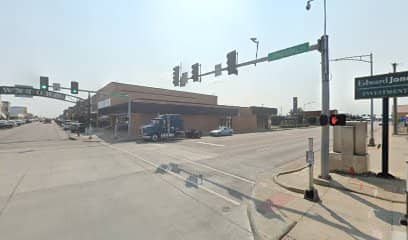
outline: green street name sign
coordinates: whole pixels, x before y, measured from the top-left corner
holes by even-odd
[[[272,61],[287,57],[299,54],[310,51],[309,41],[301,44],[284,49],[273,52],[268,54],[268,58],[267,56],[268,61]]]
[[[372,98],[395,97],[401,97],[408,96],[408,71],[404,72],[401,72],[370,76],[362,77],[355,78],[355,99],[368,99]]]

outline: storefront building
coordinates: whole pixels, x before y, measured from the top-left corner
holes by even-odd
[[[253,132],[259,129],[270,129],[271,117],[277,114],[277,108],[255,107],[242,107],[218,105],[217,96],[164,89],[111,82],[97,92],[91,99],[92,104],[91,108],[92,112],[97,112],[96,127],[111,128],[115,126],[121,129],[127,128],[130,115],[132,134],[139,134],[140,127],[148,123],[153,118],[160,114],[181,114],[184,122],[184,129],[196,129],[201,130],[204,134],[223,125],[234,129],[236,133],[249,132]]]

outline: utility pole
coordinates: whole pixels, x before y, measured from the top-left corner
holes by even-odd
[[[132,101],[130,96],[129,95],[128,104],[128,138],[131,138],[132,134],[132,114],[131,109]]]
[[[393,97],[393,116],[392,114],[393,118],[393,134],[396,135],[398,134],[398,130],[397,127],[398,123],[397,114],[397,97]],[[396,70],[398,64],[396,63],[392,63],[393,71],[395,74]]]
[[[328,36],[326,33],[322,36],[321,41],[320,51],[321,49],[321,55],[322,61],[321,59],[322,69],[322,115],[330,116],[330,98],[329,75],[329,53]],[[329,170],[329,144],[330,130],[329,125],[325,125],[321,127],[321,173],[320,178],[326,179],[330,179]]]
[[[92,92],[88,91],[88,129],[89,139],[93,138],[92,137],[91,122],[91,93]]]
[[[370,125],[370,136],[369,143],[368,145],[373,147],[374,145],[375,147],[374,132],[374,119],[375,121],[374,112],[374,101],[372,97],[370,100],[370,120],[371,118]],[[373,53],[370,53],[370,75],[373,76]]]

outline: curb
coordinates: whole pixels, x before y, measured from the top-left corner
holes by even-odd
[[[249,223],[253,234],[254,240],[280,240],[284,238],[296,225],[299,222],[295,221],[294,221],[289,224],[281,230],[281,232],[278,236],[274,237],[270,236],[267,234],[259,230],[256,224],[255,218],[256,210],[255,204],[251,201],[250,201],[248,205],[247,212],[249,220]]]
[[[255,215],[257,211],[255,204],[253,201],[249,200],[248,204],[247,211],[249,222],[252,232],[254,239],[255,240],[270,240],[272,239],[276,240],[280,240],[284,238],[287,234],[289,232],[295,227],[298,222],[294,221],[289,224],[285,227],[283,229],[279,235],[280,236],[273,237],[261,231],[257,226],[255,218],[257,217]],[[252,189],[251,198],[255,198],[256,186],[256,184],[253,190]]]
[[[391,199],[384,197],[378,196],[371,194],[363,192],[361,192],[348,188],[344,186],[339,186],[334,184],[329,181],[321,179],[317,179],[315,178],[314,177],[313,182],[318,185],[332,188],[344,191],[346,191],[362,195],[381,200],[386,201],[393,203],[398,203],[405,204],[406,202],[406,201]]]
[[[317,178],[313,178],[313,183],[314,183],[321,186],[328,187],[344,191],[346,191],[362,195],[381,200],[386,201],[393,203],[398,203],[405,204],[406,202],[407,201],[401,200],[397,200],[384,197],[378,196],[364,192],[357,191],[346,187],[345,186],[341,186],[334,184],[330,181]],[[279,176],[293,173],[301,171],[308,167],[307,165],[300,168],[295,169],[282,172],[277,173],[279,174],[274,175],[273,180],[276,184],[285,189],[296,193],[303,194],[305,193],[305,189],[300,189],[293,186],[287,185],[283,183],[278,180]]]
[[[279,174],[274,175],[273,180],[276,184],[285,189],[296,193],[303,194],[305,193],[305,189],[300,189],[293,186],[282,184],[284,183],[279,182],[278,178],[280,177],[278,176],[290,174],[292,173],[299,172],[303,170],[309,166],[307,165],[296,169],[295,169],[282,172],[277,173]]]

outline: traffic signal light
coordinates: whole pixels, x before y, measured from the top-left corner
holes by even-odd
[[[71,81],[71,94],[78,94],[79,89],[78,82],[74,81]]]
[[[344,114],[335,114],[330,116],[330,125],[335,126],[342,126],[346,125],[346,115]]]
[[[182,72],[182,75],[180,79],[180,87],[182,87],[186,86],[188,79],[188,72],[184,72],[183,74]]]
[[[325,115],[321,115],[319,119],[320,126],[326,126],[328,124],[328,120],[329,120],[327,116]]]
[[[49,80],[48,77],[46,77],[40,76],[40,88],[41,90],[45,90],[48,91],[49,84]]]
[[[173,69],[173,85],[175,86],[179,86],[180,84],[180,68],[179,66],[175,66]]]
[[[199,75],[200,75],[200,65],[201,64],[197,63],[191,66],[192,68],[192,78],[194,82],[200,81],[201,83],[201,79]]]
[[[236,50],[232,51],[227,54],[227,67],[228,75],[233,74],[234,74],[238,75],[237,64],[237,54]]]

